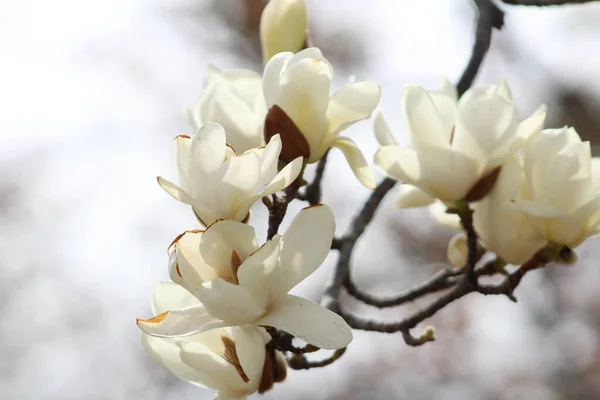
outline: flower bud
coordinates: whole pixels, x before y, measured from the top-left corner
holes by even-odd
[[[304,0],[271,0],[265,7],[261,16],[260,27],[260,35],[263,57],[265,64],[276,54],[283,52],[292,52],[296,53],[304,47],[306,41],[307,19],[307,14],[306,5]]]
[[[468,251],[467,238],[464,233],[459,233],[453,237],[450,241],[448,245],[447,254],[448,259],[453,266],[458,268],[462,268],[467,263],[468,255]]]

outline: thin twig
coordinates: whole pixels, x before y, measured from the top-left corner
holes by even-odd
[[[474,0],[476,6],[479,14],[476,26],[475,39],[472,51],[471,57],[457,85],[457,91],[459,97],[466,92],[469,87],[471,86],[490,47],[493,28],[501,29],[503,25],[504,14],[502,10],[497,7],[491,0]]]
[[[269,210],[267,240],[271,240],[278,232],[279,227],[284,219],[289,203],[296,198],[296,195],[303,181],[301,174],[295,181],[284,190],[284,194],[281,196],[272,195],[273,199],[269,208],[268,202],[263,201]]]
[[[319,361],[311,361],[307,360],[305,356],[301,355],[295,355],[287,359],[289,367],[296,370],[318,368],[323,367],[331,364],[337,360],[346,352],[346,348],[340,348],[335,351],[331,356],[323,360]]]
[[[329,149],[319,161],[316,168],[315,175],[311,183],[307,186],[303,193],[298,193],[296,197],[299,199],[309,202],[310,205],[315,205],[321,203],[321,199],[322,193],[321,185],[324,174],[325,169],[329,152]]]
[[[397,181],[386,178],[374,190],[357,215],[353,218],[349,231],[341,238],[334,241],[335,247],[340,253],[335,267],[334,274],[325,291],[321,304],[335,312],[339,312],[339,298],[341,289],[349,272],[350,260],[355,244],[373,218],[378,207],[385,196],[394,186]]]

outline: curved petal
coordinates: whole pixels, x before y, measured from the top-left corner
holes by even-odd
[[[417,183],[421,173],[421,168],[417,154],[414,150],[402,147],[398,145],[381,147],[374,155],[374,162],[387,176],[413,185]]]
[[[173,265],[174,270],[171,271],[172,279],[175,281],[183,280],[183,286],[193,294],[203,282],[218,278],[218,273],[206,260],[200,250],[200,245],[203,235],[202,231],[187,231],[174,243],[173,255],[175,259],[175,265]]]
[[[291,295],[286,295],[271,308],[267,314],[255,322],[258,325],[271,326],[291,334],[308,343],[323,349],[335,349],[346,347],[352,340],[353,336],[350,327],[340,316],[312,301]]]
[[[152,312],[156,315],[172,310],[194,306],[199,304],[199,302],[195,297],[182,287],[175,283],[166,281],[160,283],[153,291],[151,306],[152,306]]]
[[[535,217],[548,218],[562,217],[563,213],[549,205],[541,203],[534,201],[522,199],[515,199],[507,206],[512,209],[520,211]]]
[[[390,146],[398,144],[391,132],[381,112],[380,112],[375,116],[374,126],[374,130],[375,136],[377,140],[381,146]]]
[[[404,184],[406,185],[400,185],[399,189],[399,193],[396,201],[395,206],[399,208],[406,208],[426,206],[432,204],[435,200],[435,199],[417,187]]]
[[[335,230],[335,220],[331,209],[324,205],[318,205],[301,210],[292,221],[289,227],[283,236],[283,241],[280,258],[281,264],[277,265],[277,269],[269,281],[271,296],[275,299],[279,298],[286,294],[295,286],[315,271],[323,262],[329,253]]]
[[[267,104],[267,108],[271,108],[276,102],[278,95],[281,76],[283,68],[294,55],[291,51],[277,54],[271,58],[265,67],[263,75],[263,94]]]
[[[172,337],[187,336],[213,329],[222,327],[230,325],[209,315],[204,306],[199,304],[194,306],[164,312],[150,319],[146,320],[137,319],[137,326],[144,332],[150,335],[160,337]]]
[[[354,141],[345,137],[338,137],[331,142],[331,146],[339,148],[343,153],[357,179],[366,187],[373,190],[376,186],[374,175],[372,170],[369,166],[363,154]]]
[[[226,322],[230,325],[241,325],[251,323],[257,318],[264,314],[265,309],[258,304],[249,291],[245,287],[230,283],[221,279],[217,279],[212,281],[204,283],[196,292],[196,296],[205,307],[209,314]]]
[[[275,1],[267,3],[261,15],[260,24],[260,35],[263,57],[265,64],[273,56],[284,51],[290,51],[297,52],[303,48],[306,40],[307,18],[306,3],[303,1]]]
[[[163,178],[159,176],[157,179],[158,183],[161,187],[164,190],[175,199],[189,205],[194,205],[194,199],[185,191],[178,186],[168,180]]]
[[[454,267],[461,268],[465,266],[467,261],[468,255],[468,251],[467,238],[465,233],[459,233],[453,236],[448,245],[447,252],[447,257],[449,261]]]
[[[513,153],[521,148],[540,133],[542,129],[547,115],[547,105],[542,105],[527,118],[519,123],[511,148],[510,153]]]
[[[198,245],[199,252],[206,263],[215,269],[227,275],[231,273],[231,265],[232,255],[235,250],[240,260],[244,260],[257,249],[257,245],[254,228],[246,224],[240,222],[229,220],[219,220],[210,226],[200,235],[200,239]]]
[[[226,134],[224,129],[220,124],[209,122],[192,134],[190,150],[190,161],[189,165],[190,171],[189,178],[193,180],[193,171],[196,169],[205,173],[211,173],[219,168],[223,163],[225,157],[226,147]]]
[[[262,186],[268,184],[277,174],[279,157],[282,147],[281,136],[277,134],[272,136],[269,142],[265,147],[261,155],[261,164],[260,179],[257,185]]]
[[[381,95],[381,89],[379,85],[374,82],[366,81],[346,86],[339,90],[330,97],[329,103],[326,114],[328,124],[328,134],[334,136],[352,124],[356,122],[370,117],[373,111],[379,102]]]
[[[420,87],[416,86],[405,86],[403,93],[402,104],[405,124],[405,130],[412,148],[418,151],[425,146],[450,147],[450,131],[445,132],[443,123],[436,106],[433,100],[428,92]]]
[[[277,266],[279,262],[281,235],[275,235],[272,239],[268,241],[256,251],[247,258],[239,268],[238,273],[239,284],[247,289],[252,295],[259,306],[266,308],[270,297],[270,287],[276,287],[279,281],[275,281],[278,271]]]
[[[192,368],[210,377],[210,388],[222,391],[226,393],[247,391],[249,386],[242,378],[234,365],[230,364],[225,358],[218,354],[213,353],[212,351],[201,344],[194,341],[181,341],[177,343],[180,350],[180,357],[183,363]]]
[[[148,354],[158,363],[165,367],[178,378],[192,383],[202,387],[210,387],[212,380],[205,374],[200,372],[184,363],[179,356],[180,350],[173,339],[155,337],[142,333],[141,338],[142,345]]]
[[[230,336],[236,345],[236,352],[242,368],[248,377],[251,383],[256,383],[257,387],[262,376],[265,357],[265,346],[269,340],[263,335],[264,329],[250,325],[235,327],[230,328]]]
[[[429,207],[430,214],[440,223],[454,229],[462,229],[460,218],[455,214],[451,214],[446,212],[448,207],[441,201],[437,201],[432,204]]]

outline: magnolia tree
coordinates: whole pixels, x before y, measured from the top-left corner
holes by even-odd
[[[529,117],[519,122],[507,83],[469,89],[489,46],[493,30],[502,28],[503,12],[490,0],[474,0],[479,12],[473,54],[457,86],[444,80],[436,91],[407,85],[402,96],[404,127],[410,147],[399,146],[381,114],[374,118],[373,132],[382,147],[374,154],[374,164],[388,177],[378,184],[360,147],[341,133],[355,122],[370,118],[380,99],[381,89],[374,81],[352,83],[331,94],[333,67],[319,49],[308,44],[306,6],[303,0],[270,0],[261,17],[260,34],[265,65],[262,76],[254,71],[208,69],[205,88],[196,105],[187,111],[194,132],[176,137],[173,146],[177,177],[173,182],[159,176],[158,183],[173,198],[190,206],[201,228],[182,232],[169,247],[169,281],[159,284],[152,297],[153,318],[137,320],[147,352],[179,378],[217,391],[215,399],[243,399],[255,392],[263,393],[286,377],[287,369],[321,368],[339,359],[352,340],[352,329],[401,334],[408,346],[419,346],[435,339],[431,326],[415,336],[411,330],[450,303],[470,293],[503,295],[515,302],[514,291],[526,273],[553,263],[572,263],[577,259],[572,250],[600,229],[600,159],[591,157],[589,142],[582,142],[574,128],[544,129],[546,109],[543,105]],[[429,206],[436,219],[461,231],[448,244],[449,267],[393,298],[380,298],[357,289],[349,272],[352,251],[382,199],[398,183],[397,208]],[[374,190],[344,235],[336,238],[334,212],[321,201],[321,180],[330,148],[341,150],[359,183]],[[400,321],[382,322],[368,320],[344,310],[339,300],[342,289],[361,302],[380,308],[397,306],[437,292],[437,299]],[[336,269],[320,304],[287,293],[319,267],[331,250],[338,253]],[[267,242],[257,243],[249,209],[260,200],[269,210]],[[283,235],[278,229],[292,200],[309,204],[296,215]],[[503,0],[510,4],[546,6],[568,1]],[[307,360],[304,354],[322,349],[335,351],[319,362]],[[310,184],[302,178],[306,165],[317,163],[315,178]],[[482,277],[502,276],[498,284],[482,283]],[[294,337],[306,344],[299,347]]]

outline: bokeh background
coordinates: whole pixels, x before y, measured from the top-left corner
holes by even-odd
[[[155,175],[171,176],[171,140],[178,134],[191,131],[181,111],[200,95],[208,62],[222,68],[262,69],[256,31],[263,0],[58,0],[0,1],[0,355],[0,399],[124,399],[164,400],[209,399],[212,393],[177,380],[143,353],[134,318],[150,316],[149,299],[154,285],[168,277],[166,248],[175,235],[196,225],[187,207],[172,200],[156,184]],[[571,268],[551,266],[528,276],[517,291],[518,305],[503,298],[471,295],[449,306],[429,322],[436,327],[438,340],[420,348],[407,348],[399,335],[358,332],[345,357],[322,370],[290,371],[288,379],[263,397],[270,399],[513,399],[546,400],[600,398],[600,277],[598,239],[591,239],[577,250],[581,262]],[[384,89],[380,106],[397,137],[403,136],[400,109],[401,88],[410,82],[434,89],[441,75],[456,81],[467,61],[473,41],[475,10],[469,0],[308,1],[313,41],[333,61],[338,88],[351,76],[378,81]],[[600,4],[544,8],[506,7],[506,27],[495,36],[476,83],[494,83],[507,78],[522,118],[546,101],[550,108],[549,126],[574,125],[584,138],[598,144],[600,129]],[[360,242],[353,260],[353,273],[360,288],[383,295],[397,293],[445,266],[445,247],[453,232],[432,222],[426,210],[400,211],[392,208],[392,193]],[[352,214],[368,194],[352,176],[343,158],[334,150],[326,171],[324,200],[335,210],[340,234],[345,229]],[[318,301],[332,267],[333,253],[323,267],[295,291]],[[359,143],[369,159],[376,149],[371,120],[356,125],[347,134]],[[394,320],[410,312],[411,306],[380,312],[345,299],[345,306],[366,317]],[[253,220],[260,238],[265,238],[265,209],[257,205]]]

